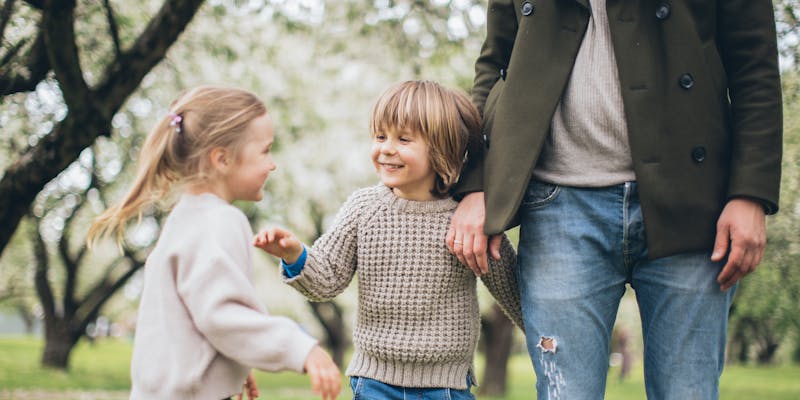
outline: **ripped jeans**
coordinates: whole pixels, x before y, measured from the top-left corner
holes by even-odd
[[[648,261],[644,228],[636,183],[632,182],[604,188],[572,188],[531,181],[520,209],[519,281],[527,339],[527,348],[536,372],[538,399],[586,400],[603,399],[608,369],[610,340],[619,305],[627,283],[634,289],[640,312],[644,341],[645,386],[648,398],[654,400],[717,399],[719,379],[723,369],[728,313],[734,290],[720,291],[716,278],[724,264],[710,262],[710,252],[682,254]]]

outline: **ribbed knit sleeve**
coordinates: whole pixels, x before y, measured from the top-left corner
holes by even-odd
[[[284,281],[289,284],[311,301],[327,301],[338,295],[349,285],[356,271],[357,257],[358,223],[365,208],[375,205],[374,190],[368,190],[362,189],[352,194],[338,212],[331,227],[318,239],[308,251],[306,263],[300,274],[292,278],[284,277]]]
[[[498,303],[506,315],[521,329],[525,331],[522,319],[521,303],[515,271],[516,267],[516,253],[508,238],[504,233],[500,250],[501,256],[500,260],[495,260],[489,256],[489,273],[481,277],[481,280]]]

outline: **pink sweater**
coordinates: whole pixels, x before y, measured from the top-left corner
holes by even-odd
[[[131,368],[132,384],[131,399],[221,399],[240,392],[250,367],[268,371],[291,370],[302,372],[305,359],[316,341],[302,331],[296,323],[287,318],[270,315],[258,297],[251,281],[253,252],[251,244],[253,234],[247,219],[239,209],[211,194],[192,195],[184,194],[166,220],[161,235],[144,268],[144,288],[139,309]]]

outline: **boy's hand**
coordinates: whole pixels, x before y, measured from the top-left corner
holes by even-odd
[[[263,230],[255,236],[253,245],[273,255],[282,259],[289,264],[296,262],[298,258],[302,255],[303,249],[302,243],[290,232],[279,228],[274,227]]]
[[[323,400],[335,400],[341,389],[341,375],[339,369],[326,352],[318,345],[313,347],[306,359],[304,367],[311,380],[314,392],[321,395]]]

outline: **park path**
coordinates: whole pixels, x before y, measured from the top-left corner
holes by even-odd
[[[56,392],[32,389],[34,390],[15,390],[11,391],[5,390],[0,390],[0,400],[127,400],[129,395],[128,391],[60,391]]]

